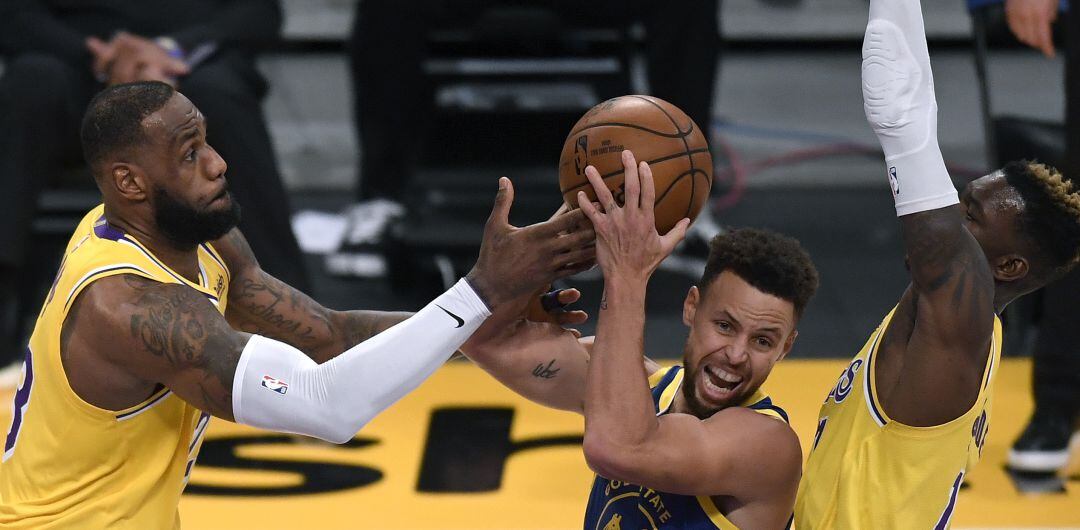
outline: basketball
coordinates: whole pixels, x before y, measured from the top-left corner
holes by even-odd
[[[587,165],[595,166],[619,204],[623,202],[624,188],[621,155],[623,150],[631,150],[639,162],[644,161],[649,164],[654,178],[656,194],[654,208],[656,228],[660,234],[665,234],[682,218],[696,219],[708,198],[712,183],[712,160],[704,133],[683,111],[668,102],[651,96],[627,95],[605,101],[592,108],[574,125],[563,146],[559,164],[559,183],[564,200],[571,208],[577,208],[577,191],[584,190],[592,201],[596,196],[585,175]]]

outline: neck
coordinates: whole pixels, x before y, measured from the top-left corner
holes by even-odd
[[[133,216],[112,212],[106,205],[105,214],[106,220],[111,226],[131,235],[150,251],[155,257],[184,278],[194,283],[198,283],[199,274],[197,246],[188,247],[179,245],[167,238],[154,227],[152,222]]]
[[[1017,299],[1035,290],[1019,291],[1005,286],[1001,283],[997,283],[995,286],[994,303],[995,311],[999,316],[1008,305]]]

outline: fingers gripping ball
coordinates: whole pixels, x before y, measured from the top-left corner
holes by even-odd
[[[591,201],[596,199],[595,193],[585,177],[585,168],[589,165],[595,166],[617,201],[622,204],[624,194],[622,152],[627,149],[633,152],[638,161],[647,161],[652,170],[656,191],[654,206],[656,226],[660,234],[666,233],[685,217],[694,220],[706,203],[712,184],[712,161],[704,132],[682,111],[668,102],[650,96],[630,95],[608,100],[592,108],[575,124],[562,149],[559,168],[560,186],[565,203],[576,209],[578,191],[585,191]]]

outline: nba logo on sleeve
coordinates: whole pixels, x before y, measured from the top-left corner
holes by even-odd
[[[277,393],[284,395],[288,389],[288,384],[285,382],[267,375],[264,375],[261,385]]]
[[[892,191],[894,197],[899,194],[899,186],[896,168],[895,166],[888,167],[889,179],[891,185]]]

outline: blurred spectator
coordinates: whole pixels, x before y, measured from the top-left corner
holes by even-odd
[[[363,0],[358,4],[348,48],[355,99],[354,107],[362,160],[359,173],[358,198],[360,205],[351,209],[350,244],[377,243],[391,218],[404,214],[403,201],[423,147],[417,132],[433,110],[433,88],[423,72],[429,32],[439,22],[460,20],[464,26],[483,9],[502,4],[513,6],[528,2],[505,0],[418,0],[407,2],[388,0]],[[713,92],[719,55],[719,0],[675,0],[664,2],[633,0],[629,2],[549,0],[541,3],[561,14],[575,17],[575,22],[594,21],[600,26],[623,27],[636,22],[645,28],[644,52],[650,93],[682,108],[701,128],[708,128],[712,117]],[[602,100],[623,94],[597,94]]]
[[[1064,278],[1044,288],[1042,295],[1042,314],[1033,356],[1033,383],[1035,410],[1025,430],[1014,444],[1009,454],[1009,467],[1023,471],[1054,472],[1065,466],[1069,455],[1069,444],[1080,409],[1080,279],[1080,270],[1075,270]],[[1066,156],[1062,169],[1066,177],[1073,178],[1080,172],[1080,14],[1066,13],[1062,19],[1065,36],[1065,134]],[[1005,0],[1006,19],[1010,29],[1021,42],[1038,50],[1048,57],[1054,57],[1053,26],[1059,15],[1059,0]]]
[[[5,190],[0,208],[0,296],[8,298],[19,273],[38,265],[24,263],[37,198],[43,187],[55,184],[58,174],[83,164],[78,133],[80,120],[91,97],[107,84],[152,79],[173,83],[198,106],[208,119],[208,141],[229,164],[227,176],[231,190],[243,209],[242,229],[264,268],[290,285],[310,292],[301,255],[289,224],[289,207],[260,105],[268,85],[254,66],[254,48],[278,38],[281,24],[280,4],[275,0],[4,0],[0,5],[0,50],[5,60],[4,76],[0,79],[0,178]],[[0,360],[1,367],[15,352],[5,343]]]

